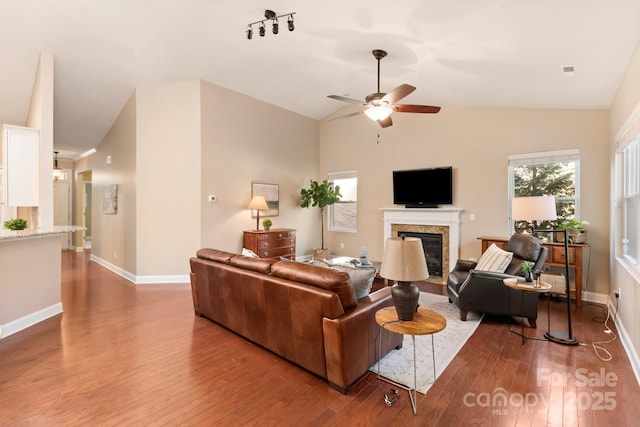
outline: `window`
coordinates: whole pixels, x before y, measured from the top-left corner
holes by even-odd
[[[564,150],[560,151],[515,155],[509,157],[509,167],[510,193],[509,206],[513,197],[539,196],[546,195],[555,197],[558,218],[558,222],[567,219],[579,219],[579,150]],[[538,223],[527,221],[513,221],[509,220],[509,225],[511,232],[519,232],[536,228],[549,228],[557,224],[553,221]]]
[[[334,204],[329,206],[328,222],[329,222],[328,228],[332,231],[351,232],[356,232],[357,202],[357,175],[355,171],[349,171],[347,172],[329,173],[328,180],[334,183],[335,186],[339,186],[342,197],[340,201]]]
[[[624,225],[623,250],[624,256],[628,257],[634,264],[639,265],[640,235],[640,135],[623,150],[623,199]]]

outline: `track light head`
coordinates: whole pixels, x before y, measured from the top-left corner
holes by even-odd
[[[290,31],[294,31],[294,24],[293,15],[290,15],[287,22],[288,24],[288,30]]]
[[[273,34],[278,34],[279,30],[279,24],[277,18],[276,18],[273,20],[272,29]]]
[[[251,40],[253,35],[252,27],[250,26],[249,26],[246,32],[247,38],[249,40]]]
[[[261,22],[259,26],[259,33],[260,37],[264,37],[265,35],[265,27],[263,22]]]

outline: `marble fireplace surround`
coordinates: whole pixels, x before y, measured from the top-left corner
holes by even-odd
[[[398,233],[404,231],[408,232],[442,234],[443,236],[443,250],[442,259],[443,282],[457,261],[459,256],[460,238],[460,217],[463,209],[459,208],[382,208],[384,225],[384,241],[390,237],[396,237]]]

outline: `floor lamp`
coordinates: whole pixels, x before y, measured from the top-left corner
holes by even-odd
[[[557,214],[555,200],[554,196],[534,196],[530,197],[515,197],[512,201],[512,220],[517,221],[522,220],[527,221],[531,220],[536,221],[553,220],[557,220]],[[548,329],[545,333],[545,338],[554,342],[567,345],[578,345],[578,340],[572,335],[571,310],[571,296],[570,291],[568,238],[566,229],[538,230],[533,229],[534,232],[564,233],[565,263],[565,290],[567,298],[567,320],[568,328],[567,332],[550,330],[550,323]]]

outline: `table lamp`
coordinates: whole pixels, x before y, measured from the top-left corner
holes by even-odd
[[[250,202],[247,208],[250,209],[256,210],[257,214],[256,227],[257,232],[261,229],[259,227],[260,211],[263,210],[267,210],[269,209],[268,205],[264,196],[254,196]]]
[[[529,197],[516,197],[512,199],[512,219],[515,221],[534,221],[557,220],[557,214],[555,200],[554,196],[533,196]],[[554,342],[567,345],[578,345],[578,340],[572,334],[571,311],[571,300],[569,275],[568,240],[566,229],[537,230],[534,227],[533,232],[541,232],[564,233],[565,265],[565,290],[567,298],[567,316],[568,332],[550,330],[550,323],[548,329],[545,333],[545,338]]]
[[[420,291],[412,282],[426,280],[429,275],[421,239],[413,237],[404,236],[387,238],[380,270],[380,277],[398,282],[391,288],[392,298],[399,320],[412,321],[417,310]]]

